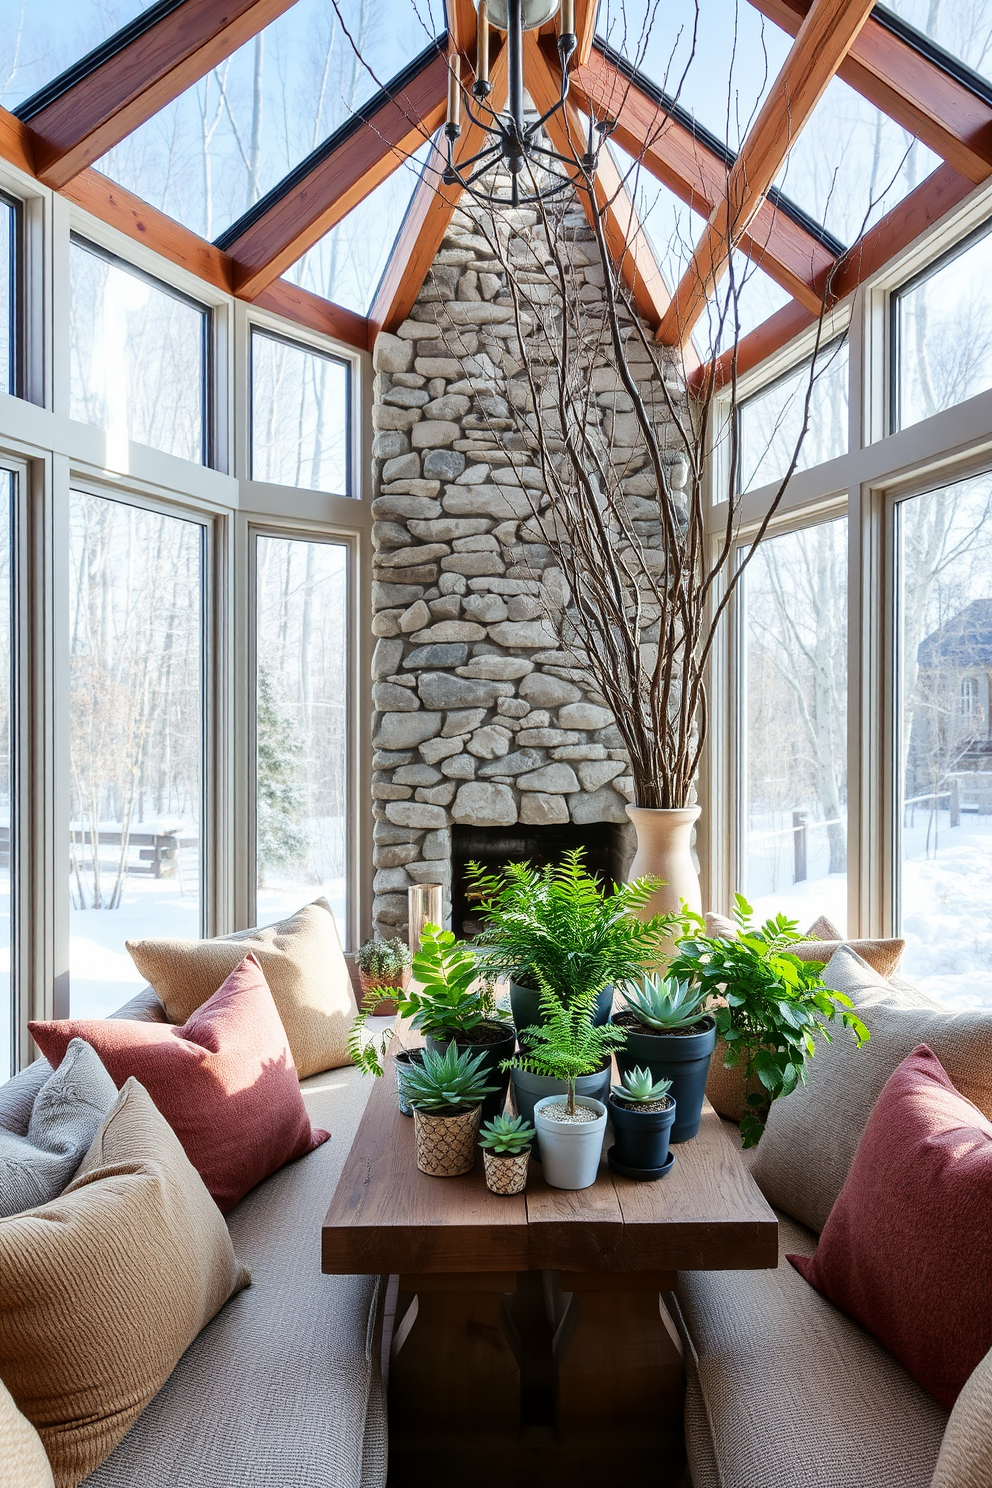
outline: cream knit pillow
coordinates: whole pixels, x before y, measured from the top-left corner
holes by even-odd
[[[10,1394],[0,1381],[0,1488],[53,1488],[52,1472],[40,1438],[34,1427],[18,1410]]]

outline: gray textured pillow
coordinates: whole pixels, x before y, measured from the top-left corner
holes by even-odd
[[[0,1216],[8,1217],[58,1198],[70,1182],[118,1095],[115,1083],[90,1045],[77,1037],[70,1042],[62,1062],[37,1091],[25,1133],[0,1127]]]
[[[830,1044],[818,1039],[816,1055],[808,1063],[806,1084],[773,1104],[751,1171],[769,1201],[819,1234],[844,1183],[865,1125],[884,1084],[903,1059],[924,1042],[939,1058],[954,1086],[992,1120],[992,1010],[956,1011],[941,1006],[917,991],[902,990],[885,981],[847,947],[837,949],[823,973],[827,986],[850,996],[872,1036],[860,1050],[849,1033],[838,1028]]]

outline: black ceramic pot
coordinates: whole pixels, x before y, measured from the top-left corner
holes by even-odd
[[[697,1135],[711,1058],[716,1042],[716,1027],[713,1018],[707,1018],[697,1032],[676,1034],[655,1032],[636,1022],[631,1023],[621,1013],[612,1020],[623,1028],[628,1037],[626,1043],[617,1053],[617,1063],[621,1076],[636,1067],[649,1068],[655,1082],[666,1078],[672,1082],[670,1092],[676,1103],[676,1116],[670,1139],[673,1144],[686,1141]]]
[[[406,1098],[403,1086],[403,1074],[414,1062],[419,1061],[420,1049],[411,1051],[401,1050],[395,1055],[395,1071],[397,1086],[398,1109],[402,1115],[413,1117],[413,1109]]]
[[[538,1026],[541,1021],[539,1007],[541,992],[510,981],[510,1001],[514,1024],[519,1032],[529,1027]],[[595,1003],[593,1020],[594,1026],[601,1026],[609,1022],[613,1000],[613,985],[608,985],[601,990]]]
[[[609,1117],[613,1127],[615,1144],[613,1150],[617,1161],[624,1167],[662,1176],[668,1158],[671,1132],[677,1117],[677,1105],[674,1101],[664,1110],[646,1111],[622,1105],[611,1095],[608,1105]]]
[[[486,1076],[486,1083],[497,1086],[497,1091],[485,1097],[482,1104],[482,1122],[488,1121],[503,1111],[509,1086],[510,1072],[500,1070],[501,1061],[512,1059],[516,1048],[516,1030],[513,1025],[502,1022],[484,1025],[502,1030],[504,1035],[501,1039],[483,1043],[473,1042],[470,1037],[456,1037],[455,1042],[459,1053],[470,1051],[473,1056],[481,1053],[485,1056],[481,1067]],[[428,1048],[443,1054],[451,1040],[428,1035],[425,1041]]]

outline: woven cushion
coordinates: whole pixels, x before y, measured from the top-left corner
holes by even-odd
[[[0,1222],[0,1372],[16,1403],[41,1434],[58,1488],[76,1484],[106,1457],[169,1375],[191,1341],[230,1296],[250,1280],[237,1261],[226,1226],[203,1183],[146,1091],[134,1080],[127,1081],[66,1193],[42,1207]]]
[[[969,1375],[992,1346],[992,1124],[956,1091],[933,1053],[923,1044],[898,1066],[883,1088],[860,1141],[850,1171],[825,1226],[814,1257],[789,1256],[798,1271],[814,1287],[876,1336],[941,1404],[950,1410]]]
[[[876,1340],[820,1296],[784,1260],[785,1252],[812,1253],[816,1237],[780,1214],[780,1263],[777,1270],[679,1273],[678,1299],[686,1345],[687,1388],[686,1416],[687,1448],[694,1488],[929,1488],[948,1415]]]
[[[80,1039],[70,1041],[58,1069],[49,1075],[33,1099],[25,1133],[6,1130],[0,1114],[0,1216],[9,1216],[53,1199],[67,1187],[117,1096],[116,1086],[92,1048]]]
[[[931,1488],[987,1488],[992,1482],[992,1353],[988,1353],[977,1366],[959,1395],[947,1425],[932,1482]]]
[[[53,1480],[50,1466],[41,1440],[32,1424],[19,1412],[10,1394],[0,1381],[0,1488],[53,1488]]]
[[[66,1020],[28,1025],[39,1046],[54,1063],[72,1037],[82,1037],[94,1046],[118,1086],[133,1076],[147,1088],[223,1212],[227,1212],[252,1187],[287,1162],[300,1157],[327,1139],[326,1131],[312,1130],[283,1027],[259,964],[249,952],[221,986],[182,1026],[123,1020]]]
[[[278,924],[217,939],[200,941],[164,940],[129,941],[126,945],[139,971],[153,985],[172,1023],[183,1024],[221,985],[249,951],[254,953],[263,969],[284,1026],[300,1079],[348,1063],[347,1038],[357,1007],[349,972],[340,946],[331,907],[323,897]]]
[[[773,1104],[751,1172],[771,1203],[820,1233],[845,1180],[860,1137],[883,1086],[896,1067],[922,1042],[934,1051],[955,1087],[987,1117],[992,1118],[992,1011],[951,1011],[921,996],[894,988],[865,965],[848,947],[839,948],[823,974],[828,987],[848,994],[872,1034],[868,1042],[859,1049],[848,1034],[838,1030],[830,1044],[818,1039],[816,1055],[808,1062],[806,1083]]]

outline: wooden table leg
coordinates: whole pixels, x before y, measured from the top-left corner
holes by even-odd
[[[598,1432],[640,1437],[677,1438],[681,1430],[684,1377],[680,1338],[658,1294],[674,1287],[675,1275],[664,1272],[561,1274],[560,1283],[566,1305],[555,1336],[556,1422],[560,1440]]]

